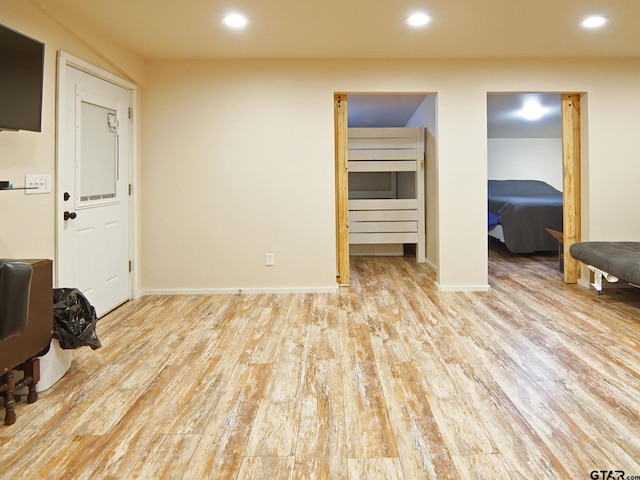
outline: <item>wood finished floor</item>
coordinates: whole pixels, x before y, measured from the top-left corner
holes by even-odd
[[[439,293],[434,290],[435,273],[410,258],[352,258],[352,287],[341,289],[340,294],[188,296],[149,296],[128,303],[98,322],[102,350],[76,349],[70,371],[33,405],[17,404],[17,424],[0,428],[0,477],[35,479],[373,479],[588,479],[592,470],[624,470],[627,475],[640,475],[640,290],[616,290],[597,296],[583,287],[563,285],[554,257],[515,257],[499,251],[490,251],[490,293]]]

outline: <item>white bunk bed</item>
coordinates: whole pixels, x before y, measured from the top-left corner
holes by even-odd
[[[352,254],[395,254],[402,255],[404,244],[415,244],[417,263],[426,263],[425,234],[425,214],[424,167],[425,133],[423,128],[348,128],[349,213],[349,236],[350,250]],[[388,180],[383,187],[375,186],[371,189],[352,188],[352,174],[371,173],[387,173]],[[398,184],[401,177],[405,180],[410,177],[410,189]]]

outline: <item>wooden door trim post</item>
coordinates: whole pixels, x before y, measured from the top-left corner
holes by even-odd
[[[335,177],[336,199],[336,263],[337,273],[336,278],[339,286],[348,286],[350,282],[349,277],[349,237],[348,214],[348,127],[347,104],[347,94],[338,93],[334,95],[335,139]]]
[[[563,242],[564,264],[564,283],[576,283],[580,275],[581,268],[580,263],[570,255],[570,245],[581,241],[581,146],[580,123],[580,94],[562,94],[563,151]]]

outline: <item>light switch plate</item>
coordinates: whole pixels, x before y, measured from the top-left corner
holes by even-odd
[[[25,188],[26,186],[25,195],[34,194],[51,193],[51,175],[31,175],[27,174],[29,175],[25,175]]]

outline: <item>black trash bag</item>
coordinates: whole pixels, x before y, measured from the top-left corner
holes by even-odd
[[[53,290],[54,328],[53,337],[58,339],[62,349],[73,349],[84,346],[89,346],[94,350],[102,347],[96,333],[97,316],[95,309],[81,291],[75,288],[58,288]]]

